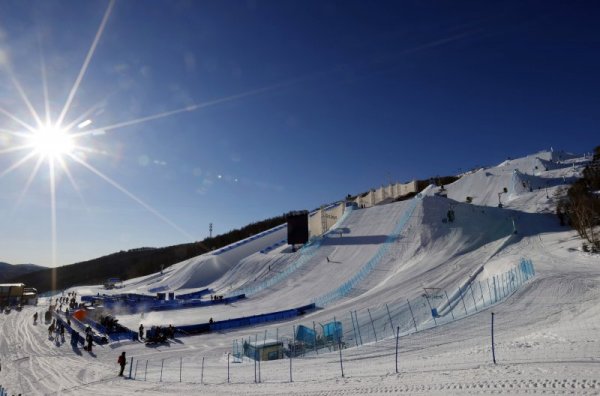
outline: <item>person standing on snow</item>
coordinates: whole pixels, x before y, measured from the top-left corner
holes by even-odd
[[[144,338],[144,329],[143,324],[140,324],[139,329],[139,336],[140,340]]]
[[[93,338],[92,334],[90,333],[88,333],[86,337],[87,345],[87,351],[91,353],[92,352]]]
[[[120,356],[119,355],[118,362],[119,366],[120,364],[120,369],[119,376],[123,376],[123,372],[126,364],[126,353],[124,350]]]

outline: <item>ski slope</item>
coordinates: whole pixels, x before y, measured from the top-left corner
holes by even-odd
[[[281,394],[285,393],[358,395],[367,393],[418,394],[561,393],[600,394],[600,267],[598,257],[580,251],[581,242],[574,231],[560,226],[553,213],[558,191],[579,175],[587,159],[556,152],[541,152],[468,173],[445,188],[447,197],[439,196],[439,188],[429,188],[421,198],[349,211],[336,227],[317,243],[294,253],[285,245],[261,253],[264,248],[281,240],[281,229],[254,244],[230,249],[230,256],[206,255],[174,265],[161,273],[127,281],[122,291],[149,293],[155,290],[189,291],[208,286],[220,295],[252,290],[248,299],[232,304],[182,310],[119,316],[119,321],[135,329],[142,321],[147,328],[152,324],[189,324],[256,314],[300,306],[324,296],[350,280],[388,243],[376,266],[350,290],[309,315],[287,322],[177,339],[169,344],[151,348],[133,341],[97,346],[92,354],[47,337],[46,326],[32,323],[33,311],[43,311],[45,303],[0,316],[0,384],[15,394],[139,394]],[[533,260],[537,275],[506,300],[473,315],[400,338],[400,362],[398,375],[394,366],[395,338],[343,350],[344,374],[341,378],[338,351],[293,360],[294,381],[289,383],[289,360],[262,361],[263,383],[254,384],[254,362],[236,363],[231,369],[231,383],[227,383],[227,353],[232,351],[232,340],[313,321],[318,323],[345,316],[351,310],[367,310],[381,314],[383,305],[393,306],[423,294],[425,288],[453,289],[473,277],[477,280],[486,280],[513,267],[523,256]],[[140,362],[150,361],[146,382],[139,373],[134,381],[117,377],[116,359],[122,350]],[[496,366],[491,362],[490,311],[496,316]],[[75,288],[79,294],[100,292],[100,286]],[[391,243],[389,239],[407,212],[410,216]],[[455,222],[443,222],[449,208],[455,211]],[[164,366],[163,381],[158,381],[162,362]],[[498,207],[498,192],[508,191],[501,194],[502,209]],[[473,197],[472,204],[465,203],[467,195]],[[387,320],[382,314],[373,321]]]

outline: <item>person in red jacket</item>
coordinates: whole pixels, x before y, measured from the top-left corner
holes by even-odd
[[[119,366],[120,364],[120,369],[119,376],[123,376],[123,372],[126,364],[126,354],[124,350],[120,356],[119,355],[118,362]]]

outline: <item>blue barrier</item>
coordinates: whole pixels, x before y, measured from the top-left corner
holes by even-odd
[[[176,296],[176,299],[183,300],[196,299],[201,297],[204,295],[212,293],[212,289],[207,288],[199,291],[183,294]]]
[[[261,250],[260,253],[266,254],[267,253],[274,249],[283,245],[287,243],[287,239],[279,241],[272,245],[267,247],[267,248]]]
[[[226,330],[250,326],[263,323],[288,319],[302,315],[311,310],[315,309],[315,304],[309,304],[304,306],[287,310],[238,318],[231,319],[220,321],[215,321],[211,323],[203,323],[194,325],[178,326],[177,330],[189,334],[198,334],[216,331]]]
[[[105,327],[95,322],[88,319],[81,321],[74,317],[75,316],[70,316],[69,320],[73,323],[78,325],[84,330],[88,325],[99,333],[101,334],[93,333],[93,340],[98,344],[103,344],[107,343],[107,338],[103,334],[106,334],[111,339],[111,335],[107,333]],[[62,323],[69,332],[72,338],[74,337],[74,333],[77,338],[77,342],[81,341],[81,343],[84,343],[84,339],[73,327],[68,325],[57,313],[53,313],[53,315],[56,319],[57,323]],[[131,336],[128,338],[131,339]]]
[[[326,339],[330,340],[334,340],[336,341],[341,339],[343,335],[342,327],[342,323],[338,321],[334,321],[327,323],[324,325],[322,325],[323,329],[323,335]]]
[[[155,311],[160,311],[182,309],[221,304],[228,304],[247,297],[243,294],[238,294],[221,299],[210,300],[190,299],[162,300],[158,300],[154,297],[150,296],[144,296],[144,298],[127,298],[128,295],[108,296],[85,296],[92,301],[101,301],[104,307],[110,310],[118,310],[123,312],[132,313]],[[198,294],[202,295],[210,292],[209,288],[198,292],[191,293],[183,296],[188,297],[194,294]]]
[[[302,325],[299,325],[296,330],[296,332],[295,339],[309,345],[314,345],[316,338],[316,333],[314,330]]]

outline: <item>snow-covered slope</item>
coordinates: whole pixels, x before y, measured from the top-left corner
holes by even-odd
[[[0,383],[16,394],[95,394],[109,391],[114,394],[274,394],[291,393],[314,394],[416,393],[437,394],[509,392],[518,394],[545,391],[598,394],[599,388],[600,346],[597,335],[600,328],[600,263],[598,257],[580,252],[580,241],[573,230],[560,226],[553,212],[558,195],[581,171],[586,159],[558,152],[542,152],[463,175],[457,182],[445,186],[447,197],[439,196],[439,188],[430,188],[421,198],[350,211],[331,233],[314,244],[294,253],[285,245],[260,253],[264,247],[286,238],[278,233],[230,256],[207,255],[180,263],[160,273],[126,282],[126,291],[144,292],[209,287],[223,294],[250,291],[248,299],[228,306],[223,305],[176,311],[121,316],[118,320],[136,329],[139,323],[196,323],[286,309],[316,300],[349,280],[386,246],[375,267],[353,289],[326,304],[325,308],[293,321],[228,332],[181,338],[165,346],[150,348],[136,342],[98,346],[93,354],[48,339],[44,326],[31,324],[34,307],[0,316],[0,355],[2,363]],[[239,363],[231,368],[231,384],[227,380],[227,352],[231,352],[233,339],[308,323],[324,323],[334,318],[348,317],[348,312],[370,309],[373,322],[386,321],[384,305],[394,306],[422,295],[424,288],[454,289],[473,274],[483,281],[514,266],[522,256],[531,259],[538,275],[493,309],[496,315],[496,351],[499,365],[491,363],[489,336],[489,309],[453,322],[400,338],[400,375],[394,372],[395,339],[343,350],[345,378],[341,379],[338,351],[293,361],[294,383],[288,383],[291,361],[262,362],[263,384],[254,385],[254,362]],[[148,373],[131,382],[116,378],[116,356],[124,350]],[[455,212],[455,222],[446,222],[448,209]],[[78,293],[95,292],[100,288],[79,288]],[[408,213],[411,217],[403,224],[402,217]],[[164,367],[164,382],[158,381]],[[179,367],[184,367],[181,384]],[[503,206],[498,208],[498,192]],[[471,195],[473,203],[464,202]]]

